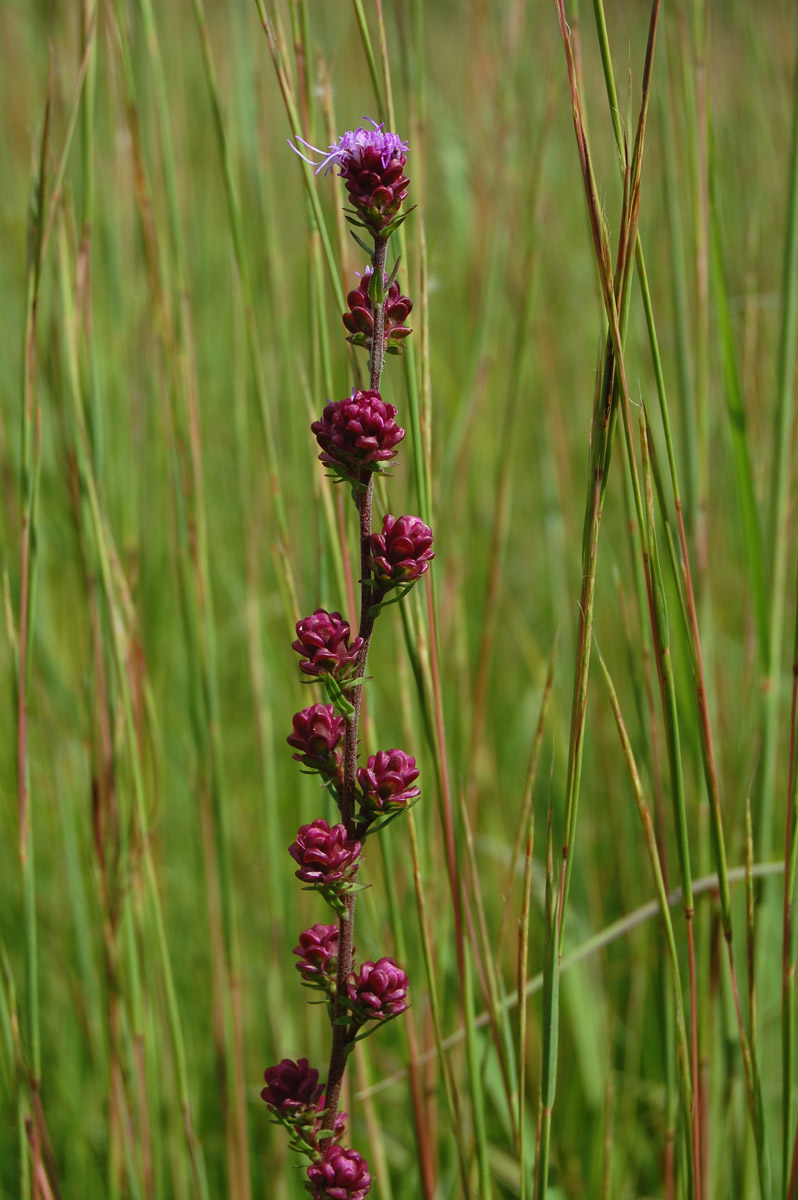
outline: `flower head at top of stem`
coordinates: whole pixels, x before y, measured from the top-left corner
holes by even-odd
[[[363,1200],[371,1189],[372,1180],[367,1161],[355,1150],[333,1143],[327,1147],[323,1157],[308,1167],[307,1171],[309,1182],[305,1185],[315,1200]]]
[[[361,483],[363,474],[379,470],[383,464],[396,457],[396,447],[405,435],[404,429],[395,422],[396,407],[382,400],[379,391],[354,391],[351,397],[327,404],[320,419],[312,423],[311,428],[321,449],[320,460],[342,479],[357,485]]]
[[[321,608],[314,611],[312,615],[297,622],[296,626],[297,638],[292,644],[292,648],[299,654],[304,656],[300,664],[300,669],[307,674],[315,676],[333,675],[339,682],[352,676],[363,641],[360,636],[349,646],[350,626],[339,612],[330,612]]]
[[[321,156],[321,161],[315,161],[291,143],[293,149],[319,173],[337,166],[345,183],[350,201],[361,223],[376,237],[387,237],[397,226],[397,215],[408,190],[409,180],[404,173],[408,144],[396,134],[385,130],[383,125],[371,120],[372,128],[360,127],[356,130],[346,132],[325,151],[310,144],[297,136],[297,141],[315,155]]]

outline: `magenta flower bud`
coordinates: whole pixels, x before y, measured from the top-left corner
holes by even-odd
[[[345,731],[345,719],[336,715],[332,705],[316,704],[293,715],[293,732],[287,738],[287,743],[299,752],[291,756],[309,769],[318,772],[328,779],[339,779],[343,753],[337,749]]]
[[[419,517],[407,515],[397,518],[388,513],[383,519],[382,533],[371,535],[370,549],[374,581],[380,592],[384,593],[395,587],[412,584],[426,572],[434,556],[432,531]]]
[[[301,881],[324,888],[335,886],[335,890],[341,890],[340,885],[351,881],[356,871],[362,844],[357,840],[348,841],[345,827],[342,823],[331,827],[324,819],[317,819],[311,824],[300,827],[295,841],[289,848],[289,852],[300,868],[294,873]]]
[[[291,646],[299,654],[305,656],[300,663],[300,669],[306,673],[314,676],[333,675],[341,681],[352,674],[363,640],[359,637],[349,646],[350,627],[339,612],[330,613],[323,609],[316,609],[312,615],[296,623],[297,638]]]
[[[396,410],[394,406],[383,401],[378,391],[355,391],[350,398],[329,403],[325,408],[321,419],[312,423],[311,428],[322,451],[318,458],[343,478],[355,482],[359,481],[361,472],[379,470],[381,464],[394,458],[397,452],[395,448],[405,435],[405,431],[395,421]]]
[[[358,973],[352,972],[347,979],[347,991],[354,1018],[361,1024],[368,1020],[384,1021],[400,1014],[408,1008],[407,994],[408,982],[406,974],[391,957],[384,957],[376,962],[364,962]]]
[[[357,288],[349,292],[347,299],[348,311],[342,315],[343,323],[349,335],[347,339],[352,344],[370,350],[372,346],[374,310],[369,291],[373,268],[367,267]],[[387,352],[397,354],[401,352],[403,340],[413,331],[404,324],[413,306],[410,298],[401,294],[398,283],[394,280],[387,288],[385,312],[384,347]],[[384,278],[387,285],[387,273]]]
[[[363,1200],[371,1189],[372,1180],[367,1162],[356,1150],[333,1144],[326,1148],[323,1158],[307,1167],[309,1182],[307,1186],[314,1200]]]
[[[298,138],[302,145],[316,154],[322,155],[322,161],[317,163],[294,148],[304,159],[316,168],[316,173],[338,166],[352,205],[361,221],[375,237],[387,237],[402,220],[396,218],[408,189],[409,179],[403,174],[408,145],[395,134],[384,130],[383,126],[372,121],[373,129],[360,128],[346,133],[325,152]]]
[[[276,1113],[293,1118],[297,1117],[311,1109],[316,1109],[323,1092],[323,1086],[319,1084],[319,1071],[309,1067],[308,1059],[302,1058],[295,1062],[289,1059],[284,1059],[277,1065],[267,1068],[264,1074],[266,1085],[261,1092],[261,1097]]]
[[[299,944],[292,952],[300,958],[295,968],[300,972],[304,984],[329,990],[335,985],[338,959],[339,930],[337,925],[326,925],[318,923],[299,934]]]
[[[366,816],[373,818],[376,814],[404,808],[421,794],[419,787],[413,785],[419,774],[414,757],[399,749],[390,749],[369,757],[367,765],[358,769],[357,776],[361,792],[360,805]]]

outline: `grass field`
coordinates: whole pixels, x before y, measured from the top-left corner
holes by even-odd
[[[357,619],[358,533],[347,491],[326,479],[309,423],[367,377],[367,355],[345,343],[340,313],[366,259],[345,225],[341,181],[306,169],[286,143],[295,134],[322,148],[371,117],[407,138],[411,213],[401,230],[400,285],[414,300],[407,353],[387,361],[381,390],[409,432],[374,501],[379,512],[418,513],[434,528],[436,561],[408,597],[379,617],[369,660],[360,752],[402,745],[418,759],[421,802],[367,846],[354,937],[362,960],[392,954],[410,976],[410,1011],[355,1049],[346,1076],[347,1141],[369,1160],[376,1200],[798,1198],[795,885],[798,862],[798,632],[795,411],[798,334],[798,11],[793,1],[619,0],[427,0],[169,0],[0,0],[0,512],[4,613],[0,670],[0,1198],[293,1200],[304,1193],[305,1168],[259,1098],[265,1068],[288,1056],[328,1069],[330,1024],[301,987],[292,948],[325,907],[298,883],[287,849],[300,825],[333,813],[329,796],[291,760],[291,714],[323,697],[302,678],[292,646],[296,621],[322,606]]]

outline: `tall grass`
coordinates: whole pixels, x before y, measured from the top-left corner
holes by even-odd
[[[418,512],[436,532],[436,570],[374,638],[361,750],[404,744],[418,750],[423,800],[367,854],[356,937],[363,958],[390,944],[411,977],[411,1011],[354,1053],[344,1105],[381,1199],[476,1197],[798,1197],[795,886],[798,857],[798,643],[795,398],[798,327],[798,18],[793,4],[622,3],[275,3],[7,0],[0,8],[0,295],[4,734],[0,740],[0,1197],[296,1197],[304,1176],[258,1097],[264,1067],[286,1056],[328,1061],[325,1023],[305,1004],[290,954],[301,929],[319,918],[313,900],[297,892],[287,845],[320,810],[316,783],[297,774],[284,738],[304,698],[290,645],[295,620],[315,606],[353,611],[358,557],[342,498],[318,465],[308,423],[364,369],[336,319],[363,256],[348,236],[336,193],[288,150],[291,134],[322,146],[371,114],[408,139],[414,213],[402,229],[403,287],[414,299],[412,342],[384,385],[409,430],[390,485],[392,510]]]

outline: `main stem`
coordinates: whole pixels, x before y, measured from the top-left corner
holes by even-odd
[[[340,798],[341,819],[350,840],[355,838],[355,805],[358,733],[364,678],[375,618],[372,610],[370,580],[370,549],[373,484],[373,471],[364,468],[354,495],[359,521],[361,588],[359,634],[363,643],[356,663],[355,678],[361,681],[347,694],[354,711],[347,719],[345,729],[343,782]],[[325,1101],[324,1130],[334,1130],[348,1055],[353,1045],[354,1031],[347,1019],[347,979],[353,968],[355,893],[351,892],[345,897],[345,910],[339,919],[337,986],[333,1010],[332,1042]],[[379,391],[384,358],[385,298],[380,287],[381,301],[374,305],[374,319],[370,363],[370,390]],[[372,259],[374,274],[381,283],[384,279],[388,238],[375,238]]]

